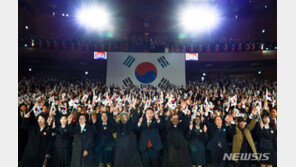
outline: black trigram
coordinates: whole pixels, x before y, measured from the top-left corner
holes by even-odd
[[[129,68],[133,63],[135,60],[135,58],[129,55],[125,60],[123,64]]]
[[[158,61],[162,67],[163,68],[164,68],[169,65],[169,63],[164,56],[162,56],[156,60],[158,60]]]
[[[167,86],[168,84],[169,86],[169,81],[166,79],[164,78],[163,77],[158,85],[158,87],[163,88]]]
[[[125,79],[124,78],[123,82],[125,86],[133,85],[133,83],[129,77]]]

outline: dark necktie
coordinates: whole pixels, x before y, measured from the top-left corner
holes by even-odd
[[[150,137],[149,136],[147,147],[150,148],[151,148],[152,144],[151,143]],[[152,123],[148,122],[148,133],[150,133],[150,130],[151,124]]]

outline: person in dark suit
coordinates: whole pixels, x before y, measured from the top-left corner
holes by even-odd
[[[260,128],[258,136],[259,136],[258,150],[260,150],[257,152],[264,154],[269,154],[268,159],[262,159],[260,163],[261,163],[261,167],[272,167],[272,166],[274,162],[274,158],[277,156],[273,154],[275,153],[276,140],[276,133],[277,133],[273,128],[269,126],[270,120],[269,116],[267,114],[263,114],[265,115],[262,115],[262,122],[260,122]]]
[[[207,127],[209,127],[209,134],[210,138],[208,143],[207,144],[207,149],[210,151],[211,165],[215,167],[224,167],[226,163],[225,162],[223,159],[224,153],[229,153],[230,150],[228,144],[227,139],[230,134],[232,136],[233,131],[231,130],[229,126],[226,126],[222,124],[222,117],[220,116],[215,116],[214,120],[214,124],[210,123],[212,122],[207,122]]]
[[[100,167],[106,165],[107,167],[111,167],[111,165],[113,161],[113,154],[115,143],[114,139],[113,134],[115,131],[115,127],[112,116],[108,117],[108,113],[106,112],[102,112],[102,113],[97,121],[93,119],[92,121],[94,126],[94,145],[93,150],[95,154],[94,164],[96,167],[98,163]]]
[[[73,129],[73,128],[71,124],[73,117],[73,115],[69,115],[67,121],[67,116],[65,115],[61,115],[60,115],[59,111],[55,117],[55,125],[56,127],[52,130],[55,134],[55,139],[53,145],[53,161],[52,163],[54,167],[69,167],[71,162],[72,137]]]
[[[202,126],[201,119],[198,115],[194,120],[194,123],[191,123],[189,127],[189,129],[186,135],[186,139],[187,138],[189,142],[189,146],[192,163],[192,166],[196,167],[196,166],[200,167],[206,164],[206,154],[205,143],[208,139],[207,131],[207,127],[204,125],[202,129]]]
[[[73,128],[74,139],[72,151],[71,162],[70,166],[73,167],[91,167],[92,163],[91,157],[93,140],[93,127],[88,124],[87,123],[86,117],[83,113],[78,116],[79,123]]]
[[[18,116],[18,160],[20,161],[22,156],[25,149],[28,138],[28,132],[27,132],[21,127],[22,123],[25,118],[25,116],[27,113],[27,106],[25,104],[21,104],[19,107]]]
[[[153,112],[152,108],[147,108],[145,114],[145,119],[141,116],[136,127],[136,130],[141,132],[140,133],[139,146],[139,150],[141,151],[141,155],[144,167],[157,167],[161,164],[159,162],[160,158],[159,151],[163,149],[163,147],[161,139],[159,133],[158,129],[162,128],[162,122],[159,118],[157,114]]]
[[[167,119],[165,124],[166,134],[167,132],[166,139],[164,153],[162,165],[162,167],[191,167],[191,161],[187,143],[184,136],[189,126],[190,113],[185,116],[183,116],[183,120],[179,121],[179,115],[176,113],[171,116],[170,119]]]
[[[44,160],[50,156],[51,152],[50,153],[52,146],[52,129],[47,125],[46,121],[47,117],[42,113],[37,116],[38,125],[31,125],[29,121],[29,119],[31,112],[28,112],[24,117],[24,119],[22,123],[22,128],[28,132],[29,133],[28,137],[28,141],[21,161],[21,165],[19,166],[26,167],[39,167],[43,165]]]

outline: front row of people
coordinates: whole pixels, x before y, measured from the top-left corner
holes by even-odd
[[[197,116],[192,121],[190,110],[186,114],[180,113],[175,113],[171,114],[168,112],[160,116],[149,107],[142,115],[135,111],[132,116],[126,112],[122,112],[113,120],[113,114],[108,112],[103,112],[99,114],[92,113],[90,119],[87,115],[79,114],[77,124],[73,119],[73,115],[66,116],[58,113],[54,117],[51,113],[49,118],[44,114],[38,115],[37,120],[38,124],[32,124],[29,119],[31,112],[27,113],[24,117],[21,128],[29,132],[27,144],[21,162],[21,166],[26,167],[39,167],[43,166],[60,167],[90,167],[94,166],[104,167],[159,167],[198,167],[205,166],[209,161],[213,167],[230,166],[230,161],[225,159],[225,153],[232,153],[231,156],[233,166],[249,166],[254,162],[237,158],[236,154],[245,154],[252,153],[256,156],[260,153],[268,153],[268,159],[262,160],[257,157],[255,163],[261,163],[261,166],[272,166],[275,157],[276,141],[276,132],[273,128],[269,127],[269,117],[266,115],[262,117],[262,121],[258,123],[258,118],[255,111],[251,113],[252,120],[248,125],[243,117],[236,118],[236,126],[232,116],[225,116],[225,124],[221,116],[210,117]],[[259,141],[256,147],[253,137],[254,132],[258,135]],[[206,158],[210,157],[210,161]]]

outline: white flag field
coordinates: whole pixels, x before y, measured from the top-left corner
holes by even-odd
[[[107,69],[106,84],[109,86],[113,85],[120,86],[124,86],[133,85],[140,86],[151,85],[157,87],[162,87],[168,84],[172,84],[178,86],[185,86],[186,83],[185,78],[185,53],[138,53],[108,52],[107,65]]]

